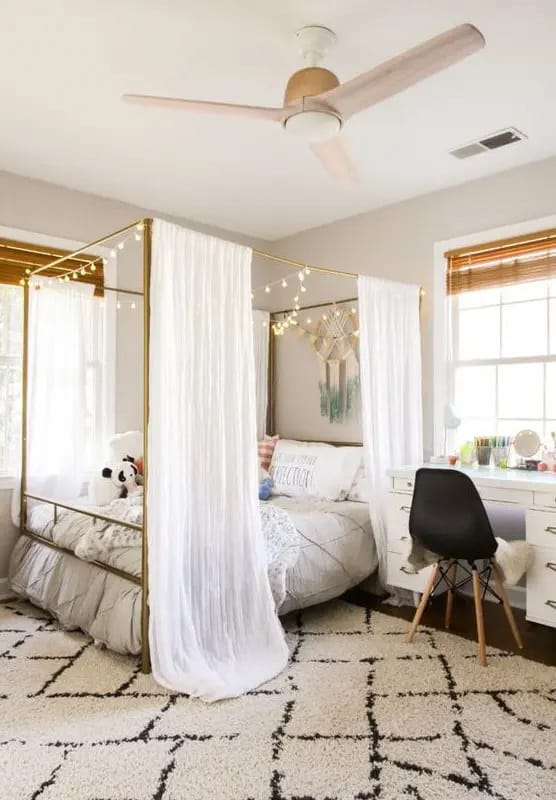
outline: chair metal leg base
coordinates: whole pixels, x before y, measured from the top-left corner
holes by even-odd
[[[480,570],[475,563],[462,562],[455,559],[445,559],[438,562],[433,566],[430,577],[415,614],[406,641],[411,642],[420,623],[430,598],[437,585],[443,581],[448,585],[445,620],[445,627],[449,629],[451,622],[455,595],[457,590],[471,582],[473,589],[473,593],[478,642],[478,662],[483,666],[487,666],[486,649],[486,642],[483,609],[484,598],[488,593],[503,605],[508,622],[518,648],[523,648],[523,643],[510,605],[505,590],[501,573],[493,559],[489,559]],[[490,586],[491,574],[494,579],[496,591]],[[458,567],[463,571],[463,578],[458,580]]]
[[[453,606],[455,597],[455,590],[457,575],[457,569],[458,565],[457,561],[453,561],[448,569],[447,577],[448,587],[445,620],[445,628],[448,629],[450,628],[453,610]]]

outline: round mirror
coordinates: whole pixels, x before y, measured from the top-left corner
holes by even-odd
[[[540,437],[536,432],[527,429],[518,432],[515,437],[513,443],[516,453],[523,458],[531,458],[537,453],[541,445]]]

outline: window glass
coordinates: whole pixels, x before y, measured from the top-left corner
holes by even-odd
[[[543,419],[544,367],[541,363],[523,363],[522,364],[500,365],[498,369],[498,417],[509,419]]]
[[[543,298],[547,297],[548,281],[533,281],[501,288],[501,299],[503,303]]]
[[[556,355],[556,299],[550,299],[549,302],[549,351],[551,355]]]
[[[542,355],[547,354],[547,305],[545,300],[539,301],[521,302],[502,306],[502,357],[507,358]]]
[[[473,441],[476,436],[488,436],[492,435],[496,428],[496,418],[467,418],[462,420],[461,424],[457,431],[457,442],[460,444],[469,441]]]
[[[472,418],[496,419],[496,366],[466,366],[456,368],[455,375],[455,408],[458,416],[463,419]]]
[[[500,354],[500,311],[498,306],[463,310],[459,312],[458,341],[458,358],[463,361],[483,358],[498,358]]]
[[[20,460],[21,389],[22,314],[23,304],[23,290],[17,287],[0,284],[0,474],[14,473]]]
[[[464,292],[457,296],[458,298],[458,304],[460,309],[481,307],[482,306],[497,305],[500,301],[500,289],[495,288],[469,292]],[[555,296],[556,294],[556,285],[555,287]]]

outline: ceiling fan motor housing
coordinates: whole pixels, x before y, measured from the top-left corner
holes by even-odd
[[[289,79],[286,88],[284,98],[284,106],[296,105],[300,101],[307,97],[315,96],[335,88],[339,85],[339,81],[336,75],[328,69],[321,67],[306,67],[295,72]]]
[[[307,67],[296,72],[292,75],[287,83],[284,100],[286,114],[283,124],[285,129],[308,142],[324,141],[337,135],[342,127],[342,117],[335,109],[322,100],[305,103],[312,98],[337,87],[339,83],[337,76],[329,70],[321,67]],[[290,108],[292,113],[287,113]]]

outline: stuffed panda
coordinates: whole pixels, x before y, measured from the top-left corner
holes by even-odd
[[[109,478],[116,487],[120,489],[119,498],[125,498],[128,496],[129,491],[128,487],[132,487],[136,486],[136,478],[138,474],[138,469],[134,462],[133,456],[125,456],[122,460],[112,468],[108,467],[103,468],[102,474],[103,478]]]
[[[89,488],[89,498],[92,504],[99,506],[107,505],[117,498],[126,498],[130,492],[137,488],[137,481],[138,469],[131,456],[125,456],[122,460],[109,467],[103,467],[102,476],[97,476],[90,481]]]

